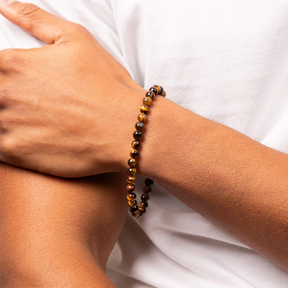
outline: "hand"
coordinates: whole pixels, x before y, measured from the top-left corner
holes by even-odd
[[[21,50],[17,49],[0,51],[0,161],[10,164],[58,176],[69,177],[76,177],[115,171],[121,171],[124,167],[129,155],[129,146],[132,139],[133,127],[137,118],[137,112],[145,91],[133,81],[128,73],[93,37],[85,28],[77,24],[66,21],[47,12],[34,5],[16,1],[9,4],[0,4],[0,13],[9,20],[26,31],[46,42],[47,46],[41,48]]]

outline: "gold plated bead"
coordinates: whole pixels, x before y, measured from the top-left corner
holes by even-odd
[[[129,175],[127,179],[127,183],[128,183],[132,184],[136,182],[136,177],[135,176],[131,176]]]
[[[130,152],[130,157],[134,159],[138,158],[139,154],[138,150],[134,149],[133,148]]]
[[[152,179],[146,178],[145,180],[145,184],[146,186],[150,186],[154,184],[154,181]]]
[[[137,160],[132,158],[131,157],[128,161],[128,165],[133,168],[137,165]]]
[[[128,205],[131,207],[135,207],[137,205],[137,201],[135,200],[133,201],[128,201]]]
[[[140,107],[140,111],[145,114],[145,113],[149,112],[149,106],[147,105],[141,105]]]
[[[136,140],[135,140],[131,143],[131,147],[134,149],[139,149],[140,147],[140,142]]]
[[[129,167],[127,171],[128,175],[134,176],[137,172],[137,169],[135,168],[130,167],[130,169]]]
[[[127,195],[127,199],[130,201],[132,201],[136,200],[136,194],[135,193],[131,193]]]
[[[147,194],[151,192],[152,190],[150,186],[144,186],[143,191],[143,192]]]
[[[147,116],[143,113],[142,113],[138,115],[138,121],[141,122],[145,122],[147,118]]]
[[[130,193],[134,192],[136,188],[135,185],[131,184],[129,184],[126,186],[126,190],[129,194]]]
[[[152,98],[148,97],[145,97],[143,100],[143,104],[149,106],[152,104]]]
[[[147,194],[143,194],[141,195],[141,199],[144,203],[145,200],[147,202],[150,198],[151,197]]]
[[[135,126],[135,129],[138,131],[142,131],[144,128],[144,123],[142,122],[137,122]]]

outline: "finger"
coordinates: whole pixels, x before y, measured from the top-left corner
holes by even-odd
[[[0,13],[6,18],[13,23],[29,33],[42,40],[48,44],[52,44],[60,42],[69,22],[48,12],[41,9],[37,6],[33,4],[24,3],[17,1],[13,1],[10,3],[6,3],[6,0],[0,0]]]

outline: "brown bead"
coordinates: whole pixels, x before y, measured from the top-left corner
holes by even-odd
[[[143,192],[147,194],[151,192],[152,190],[150,186],[144,186],[143,191]]]
[[[131,184],[135,183],[136,181],[136,177],[135,176],[131,176],[129,175],[127,179],[127,182]]]
[[[150,198],[151,197],[147,194],[143,194],[141,195],[141,199],[144,203],[145,200],[147,202]]]
[[[157,88],[156,87],[152,87],[148,90],[151,91],[156,95],[157,95]],[[147,94],[146,93],[146,95],[147,95]]]
[[[129,167],[127,171],[128,175],[134,176],[137,172],[137,169],[135,168],[130,167],[130,169]]]
[[[137,165],[137,160],[132,158],[131,157],[128,161],[128,165],[133,168]]]
[[[160,95],[164,97],[166,97],[166,93],[163,89],[163,91]]]
[[[153,100],[156,95],[155,94],[153,91],[148,91],[145,96],[145,97],[150,98]]]
[[[140,210],[143,214],[146,213],[146,209],[143,207],[139,207],[139,212]]]
[[[140,142],[136,140],[135,140],[131,143],[131,147],[134,149],[139,149],[140,147]]]
[[[145,122],[147,118],[147,116],[143,113],[142,113],[138,115],[138,121],[141,122]]]
[[[130,157],[134,159],[138,158],[139,154],[138,150],[134,149],[130,151]]]
[[[145,114],[148,112],[149,112],[149,106],[145,105],[141,105],[140,107],[140,111]]]
[[[135,207],[137,205],[137,201],[135,200],[133,201],[128,201],[128,205],[131,207]]]
[[[148,202],[144,201],[142,201],[141,203],[140,201],[139,207],[146,208],[148,207]]]
[[[142,136],[142,132],[140,131],[135,131],[133,134],[134,139],[136,140],[140,140]]]
[[[127,195],[127,200],[132,201],[136,200],[137,197],[135,193],[131,193]]]
[[[133,207],[129,206],[129,211],[132,213],[134,213],[138,211],[138,206],[137,205]]]
[[[135,126],[135,129],[138,131],[142,131],[144,128],[144,123],[142,122],[137,122]]]
[[[126,186],[126,190],[129,194],[130,193],[134,192],[136,188],[135,185],[131,184],[129,184]]]
[[[154,181],[152,179],[146,178],[145,180],[145,184],[146,186],[150,186],[154,184]]]
[[[134,213],[131,213],[132,216],[136,218],[140,218],[143,214],[144,213],[139,210]]]
[[[157,85],[153,85],[153,88],[154,86],[157,90],[157,94],[160,95],[161,95],[162,91],[163,93],[163,88],[161,86]]]
[[[152,104],[152,98],[148,97],[145,97],[143,100],[143,104],[149,106]]]

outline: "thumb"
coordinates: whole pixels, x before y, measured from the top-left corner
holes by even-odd
[[[54,44],[61,41],[62,36],[65,28],[69,22],[52,14],[41,9],[37,6],[33,4],[23,3],[18,1],[0,0],[0,13],[6,18],[13,23],[29,33],[42,40],[48,44]]]

